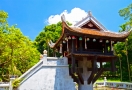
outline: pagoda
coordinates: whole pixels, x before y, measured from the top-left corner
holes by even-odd
[[[52,43],[52,41],[49,42],[50,47],[53,48],[55,54],[57,51],[63,55],[63,57],[67,57],[68,58],[69,70],[71,76],[79,85],[79,90],[93,90],[93,85],[94,83],[100,76],[104,71],[116,71],[117,69],[115,66],[115,62],[117,61],[117,57],[114,53],[114,51],[113,46],[118,42],[124,42],[126,38],[127,38],[131,31],[126,31],[119,33],[112,32],[106,29],[91,13],[92,12],[88,12],[88,15],[80,21],[76,23],[76,24],[72,26],[68,26],[66,22],[65,17],[63,14],[61,18],[62,22],[62,33],[60,37],[56,43]],[[104,68],[102,64],[104,63],[102,62],[110,62],[111,66],[108,68]]]

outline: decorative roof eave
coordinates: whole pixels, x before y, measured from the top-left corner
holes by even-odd
[[[64,26],[66,23],[64,13],[61,17],[62,25],[62,32],[60,38],[56,41],[58,42],[51,44],[53,43],[48,42],[48,43],[51,48],[55,48],[56,46],[60,41],[63,37],[64,35]],[[65,24],[64,25],[64,23],[65,23]],[[67,26],[68,26],[68,25],[67,24]]]
[[[98,31],[90,29],[83,29],[75,27],[69,27],[66,22],[65,19],[64,14],[62,17],[62,21],[64,25],[63,24],[64,27],[62,28],[66,27],[64,28],[68,28],[66,29],[72,32],[80,33],[94,36],[104,37],[113,38],[124,39],[128,37],[128,36],[132,31],[132,29],[131,29],[128,31],[126,31],[118,33],[107,31]],[[121,41],[122,41],[122,40],[121,39]]]
[[[98,21],[95,17],[94,18],[89,10],[87,17],[86,17],[74,25],[76,27],[81,27],[82,26],[91,20],[91,21],[95,23],[97,27],[99,27],[101,30],[106,31],[108,30],[99,22]]]
[[[112,32],[106,31],[108,32],[104,31],[99,31],[91,29],[85,29],[77,28],[69,27],[65,27],[70,31],[76,33],[83,34],[87,36],[95,37],[102,38],[110,38],[114,40],[115,40],[115,39],[120,41],[124,41],[124,39],[126,39],[131,32],[132,30],[119,33]]]

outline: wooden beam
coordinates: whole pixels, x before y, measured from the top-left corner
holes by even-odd
[[[79,68],[77,68],[77,74],[81,84],[84,84],[84,80],[82,76]]]
[[[105,69],[101,68],[93,79],[92,82],[93,85],[95,81],[100,77],[104,70]]]
[[[74,82],[75,82],[79,84],[79,80],[77,76],[75,76],[75,74],[71,72],[71,69],[69,67],[69,73],[72,78],[73,78]]]
[[[89,85],[92,81],[94,77],[94,75],[97,71],[97,64],[96,66],[97,61],[97,57],[96,55],[93,61],[92,59],[92,72],[89,78],[88,79],[88,83]]]
[[[90,84],[94,76],[94,73],[93,70],[88,80],[88,84]]]

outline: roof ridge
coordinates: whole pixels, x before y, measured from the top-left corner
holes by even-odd
[[[91,20],[104,31],[108,31],[107,30],[96,18],[92,15],[91,11],[89,11],[87,16],[75,24],[74,25],[74,26],[78,26],[79,27],[83,25],[85,23]]]

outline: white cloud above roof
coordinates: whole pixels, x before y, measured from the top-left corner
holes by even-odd
[[[61,17],[64,13],[66,20],[67,21],[73,24],[73,25],[77,22],[81,20],[85,17],[87,16],[87,12],[86,12],[83,10],[79,8],[74,8],[69,12],[66,10],[64,10],[61,14],[53,15],[50,16],[47,21],[49,25],[50,24],[55,24],[60,21],[61,21]]]

